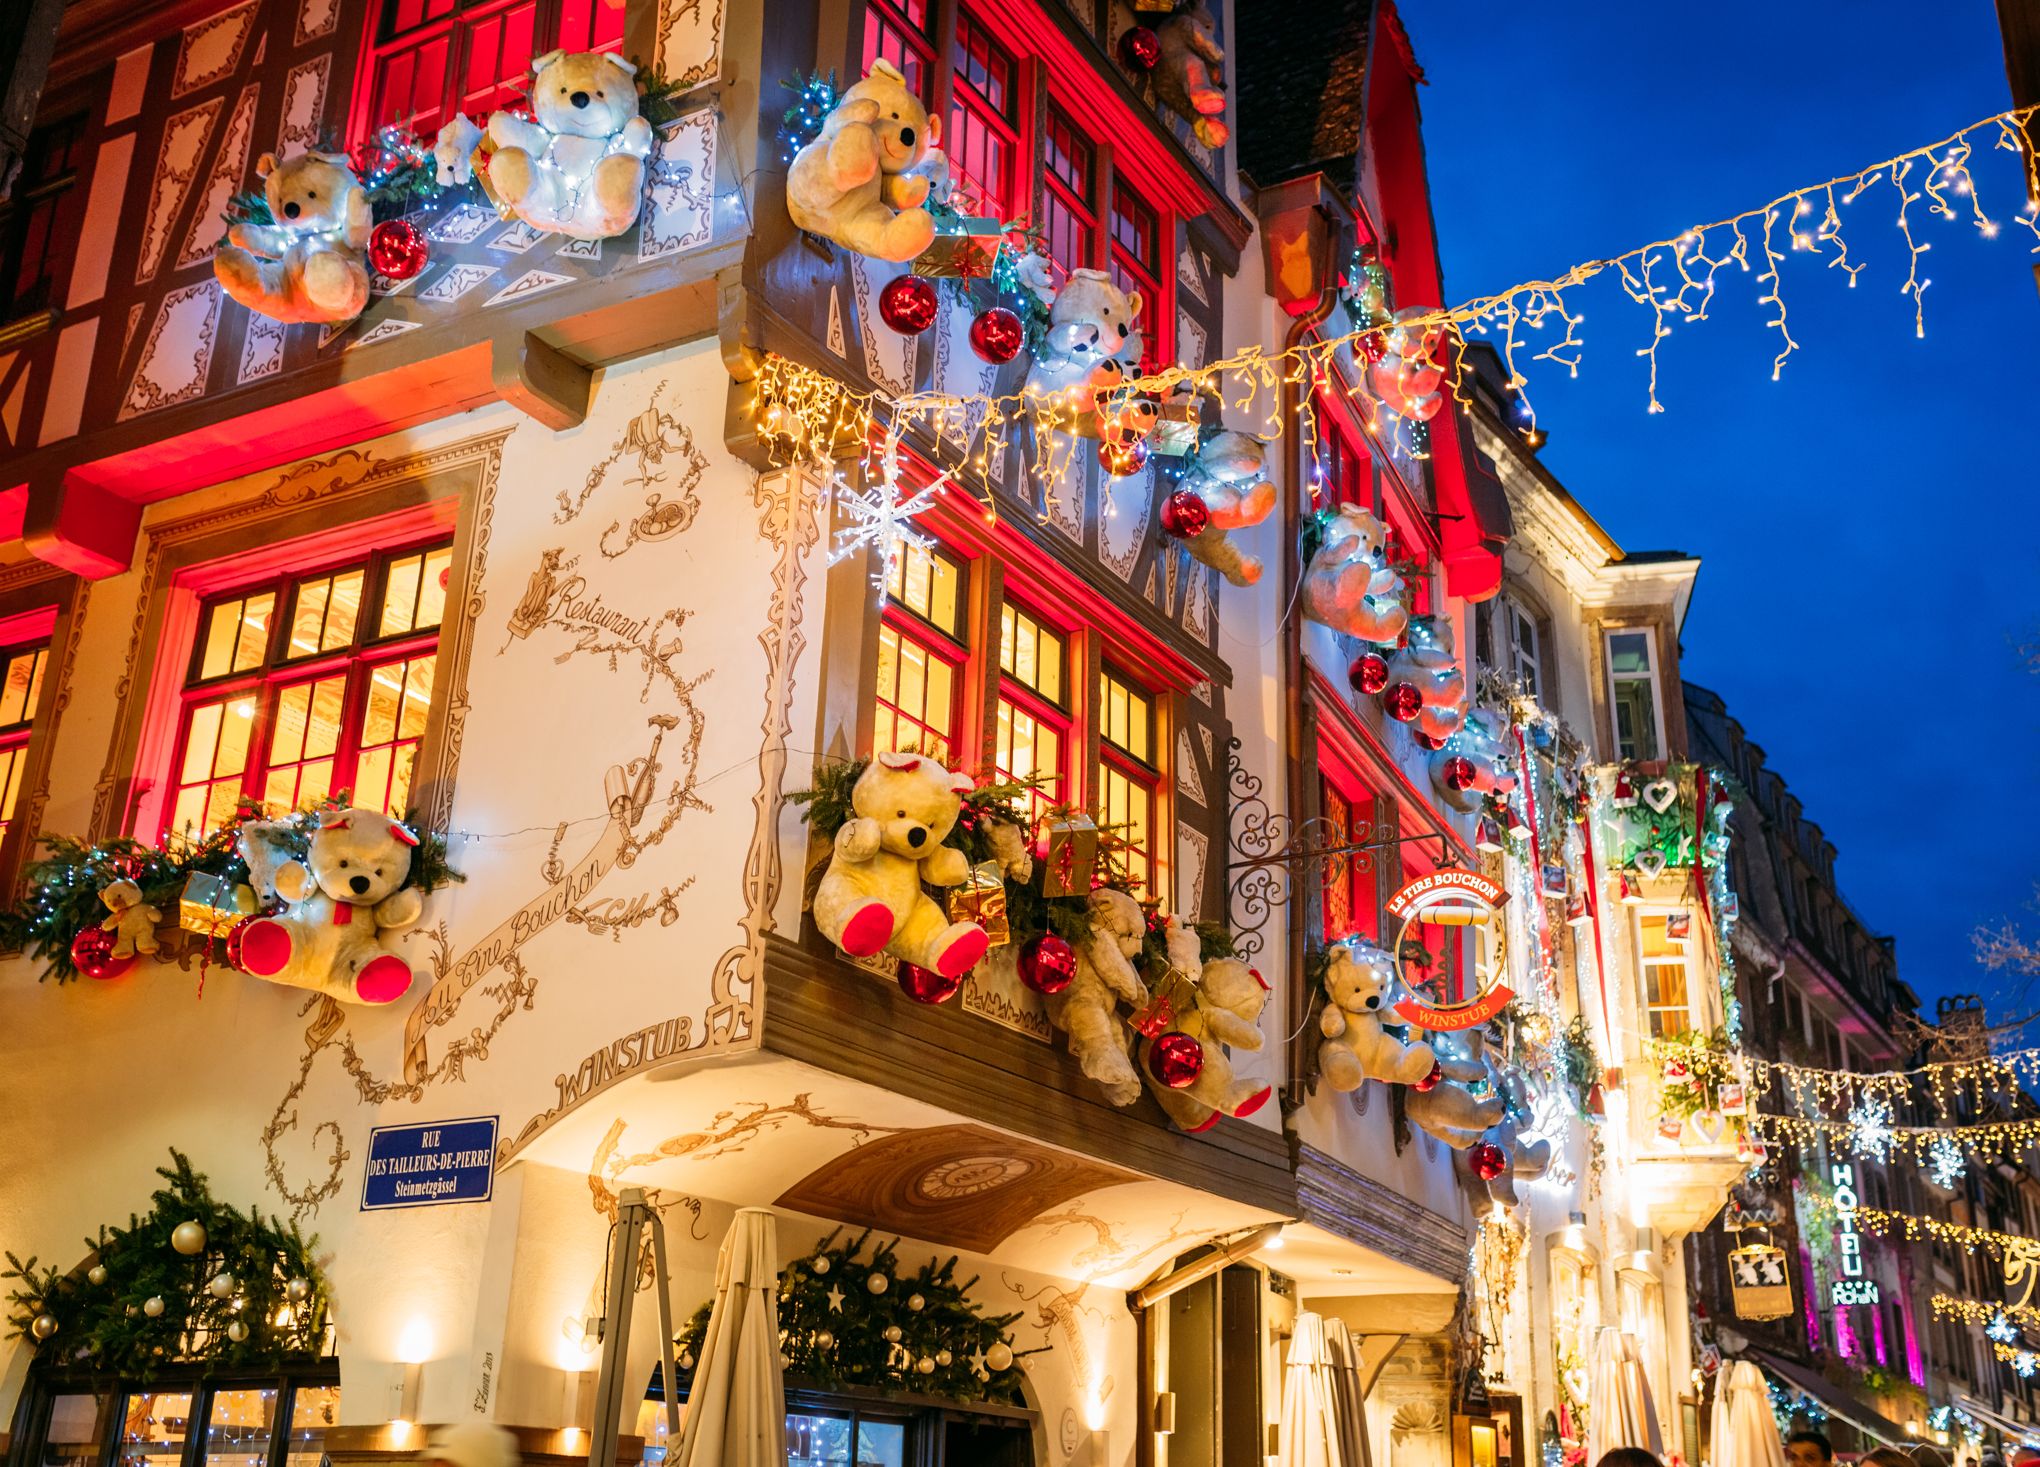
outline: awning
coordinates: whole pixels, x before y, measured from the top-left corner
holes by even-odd
[[[2012,1420],[2000,1411],[1968,1395],[1958,1393],[1954,1398],[1954,1404],[1964,1413],[1997,1430],[2010,1442],[2026,1443],[2040,1437],[2040,1425],[2019,1423]]]
[[[1786,1386],[1820,1402],[1830,1414],[1839,1417],[1884,1444],[1903,1448],[1915,1440],[1901,1425],[1893,1422],[1811,1369],[1777,1357],[1754,1347],[1747,1352],[1766,1370]]]

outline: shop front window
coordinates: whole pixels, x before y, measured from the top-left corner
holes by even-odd
[[[20,1429],[14,1460],[42,1467],[322,1467],[327,1435],[339,1420],[339,1385],[329,1376],[300,1379],[277,1374],[237,1378],[200,1375],[193,1366],[168,1367],[161,1382],[76,1382],[62,1373],[31,1372],[15,1422]]]

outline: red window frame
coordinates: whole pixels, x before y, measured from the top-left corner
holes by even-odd
[[[1120,862],[1137,894],[1153,897],[1166,889],[1167,864],[1158,828],[1161,778],[1155,755],[1161,733],[1154,693],[1108,660],[1100,667],[1099,724],[1099,778],[1092,802],[1094,816],[1102,831],[1115,823],[1110,806],[1111,777],[1116,776],[1144,803],[1144,842],[1133,843],[1121,832]],[[1145,707],[1146,753],[1134,750],[1115,740],[1108,731],[1111,715],[1107,682],[1123,687],[1130,698],[1138,698]]]
[[[0,681],[0,718],[17,711],[19,715],[0,723],[0,840],[10,829],[26,769],[29,747],[44,679],[48,670],[50,639],[46,636],[0,648],[0,680],[9,678],[18,659],[31,658],[19,709],[12,708],[12,688]]]
[[[1381,939],[1378,863],[1387,853],[1372,853],[1364,860],[1356,852],[1327,858],[1320,872],[1324,938],[1329,943],[1356,936],[1379,945]],[[1371,842],[1378,811],[1377,795],[1359,777],[1321,746],[1319,757],[1319,795],[1323,827],[1319,845],[1327,848]]]
[[[865,0],[864,34],[861,47],[862,71],[867,73],[875,59],[885,59],[903,74],[910,89],[927,104],[932,101],[936,48],[931,33],[935,15],[934,0]]]
[[[1023,774],[1010,767],[1010,745],[1008,762],[1001,762],[997,746],[997,724],[1001,707],[1009,707],[1032,720],[1038,729],[1053,731],[1057,740],[1054,775],[1042,776],[1038,759],[1032,772],[1047,787],[1034,790],[1029,800],[1029,811],[1037,820],[1052,807],[1079,805],[1082,797],[1077,787],[1077,766],[1072,745],[1077,723],[1071,705],[1073,682],[1072,638],[1061,626],[1038,610],[1025,598],[1007,594],[1001,598],[1001,616],[1008,610],[1035,623],[1039,638],[1052,638],[1059,650],[1058,698],[1054,699],[1025,682],[1018,673],[1005,669],[1003,623],[1000,635],[1000,651],[988,666],[988,676],[995,678],[993,707],[992,768],[997,779],[1012,780]]]
[[[1126,292],[1140,291],[1143,305],[1137,317],[1143,333],[1142,372],[1151,373],[1173,362],[1172,304],[1165,286],[1172,276],[1174,221],[1163,211],[1150,204],[1124,177],[1114,172],[1107,225],[1109,232],[1108,270],[1116,284]]]
[[[1314,497],[1320,508],[1352,504],[1378,514],[1378,492],[1374,481],[1373,456],[1367,445],[1350,430],[1347,417],[1322,391],[1314,397],[1314,413],[1317,437],[1319,478]]]
[[[444,554],[443,580],[451,575],[451,539],[440,533],[396,547],[314,564],[214,591],[200,601],[186,672],[179,689],[175,733],[158,834],[162,842],[183,836],[179,817],[186,792],[218,788],[221,796],[266,802],[274,775],[293,769],[293,806],[304,796],[306,769],[330,761],[325,790],[354,790],[359,804],[371,793],[357,788],[365,757],[390,751],[380,806],[396,818],[406,811],[388,808],[388,792],[404,750],[415,752],[422,741],[431,698],[412,735],[403,730],[412,666],[437,654],[447,610],[443,583],[440,620],[422,628],[415,626],[425,575],[433,559]],[[358,573],[363,577],[351,636],[345,642],[288,656],[301,587]],[[256,660],[243,664],[238,651],[230,655],[227,671],[205,676],[214,609],[266,597],[271,598]],[[420,579],[413,589],[413,628],[383,636],[379,624],[391,586],[391,566],[419,557]],[[389,738],[369,743],[365,737],[370,706],[391,668],[405,669],[396,686],[396,715]],[[274,758],[280,711],[289,693],[308,688],[295,758]],[[320,690],[338,679],[338,708],[328,698],[326,712],[338,719],[333,748],[316,752],[308,746],[310,714]],[[186,763],[204,710],[221,709],[206,773],[187,778]],[[218,768],[218,740],[230,716],[249,722],[239,771]],[[213,795],[203,795],[196,834],[215,827]]]
[[[885,687],[882,675],[875,697],[876,708],[893,719],[893,737],[885,740],[875,728],[872,753],[887,752],[905,747],[898,738],[899,725],[909,725],[923,736],[914,749],[953,766],[964,736],[962,710],[971,652],[961,637],[963,609],[967,604],[968,568],[965,562],[938,544],[928,552],[950,566],[957,576],[958,626],[945,628],[917,612],[896,595],[887,597],[881,615],[882,627],[892,633],[899,648],[913,646],[930,664],[939,663],[947,667],[950,680],[945,732],[939,731],[928,721],[929,705],[925,676],[920,710],[912,712],[899,701],[902,685],[898,652],[892,689]],[[939,747],[928,747],[931,738]]]
[[[365,136],[382,125],[397,124],[419,137],[431,137],[456,111],[479,117],[524,98],[533,59],[555,49],[621,52],[624,38],[625,0],[380,0],[372,7],[353,119],[355,136]]]
[[[1066,278],[1071,269],[1092,267],[1098,258],[1100,231],[1096,201],[1100,151],[1061,107],[1052,102],[1048,109],[1043,151],[1044,200],[1041,233],[1059,278]]]
[[[1028,133],[1019,120],[1032,114],[1026,103],[1028,69],[969,10],[959,7],[952,47],[950,112],[941,142],[951,166],[953,184],[960,192],[954,203],[964,213],[1007,220],[1026,211],[1017,207],[1022,189],[1016,186]]]

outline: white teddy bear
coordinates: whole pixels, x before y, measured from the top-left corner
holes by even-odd
[[[284,322],[342,323],[355,319],[368,303],[370,281],[363,256],[373,224],[369,199],[343,155],[313,152],[278,161],[273,154],[263,154],[256,165],[272,223],[236,222],[214,254],[214,273],[226,294],[253,312]]]
[[[1467,814],[1479,809],[1488,795],[1503,796],[1515,790],[1516,778],[1506,768],[1507,753],[1496,731],[1507,727],[1506,717],[1495,710],[1481,706],[1470,711],[1461,729],[1429,757],[1429,768],[1435,787],[1449,806]]]
[[[503,109],[492,113],[486,130],[496,149],[486,163],[489,186],[497,199],[535,230],[591,240],[615,237],[636,222],[642,202],[646,160],[653,149],[651,125],[640,115],[634,65],[620,56],[599,52],[570,53],[556,49],[532,62],[531,121]],[[472,121],[458,115],[441,129],[434,151],[442,181],[463,182],[469,174],[468,158],[479,136]]]
[[[1074,979],[1045,1003],[1050,1021],[1068,1036],[1069,1047],[1086,1075],[1099,1084],[1109,1101],[1118,1106],[1132,1105],[1141,1095],[1142,1081],[1128,1054],[1126,1031],[1117,1016],[1117,1003],[1122,1000],[1137,1010],[1149,1002],[1149,992],[1130,962],[1141,951],[1146,919],[1136,899],[1117,888],[1099,887],[1088,898],[1090,935],[1076,945],[1077,969]]]
[[[889,752],[872,759],[851,790],[854,815],[837,830],[833,853],[813,902],[814,919],[822,934],[852,957],[868,957],[883,951],[947,978],[959,978],[977,964],[990,943],[985,930],[974,922],[950,922],[944,910],[923,890],[923,881],[941,887],[960,885],[970,873],[968,859],[960,849],[943,844],[960,814],[960,795],[972,788],[972,780],[921,754]]]
[[[1443,1074],[1440,1082],[1428,1090],[1410,1090],[1405,1097],[1405,1116],[1412,1123],[1457,1150],[1466,1150],[1482,1139],[1485,1132],[1503,1120],[1507,1108],[1498,1087],[1499,1074],[1484,1055],[1484,1042],[1476,1030],[1465,1037],[1471,1058],[1462,1058],[1438,1050],[1437,1063]],[[1487,1093],[1476,1097],[1468,1086],[1485,1082]]]
[[[353,808],[325,813],[311,839],[306,863],[288,861],[274,874],[275,891],[289,906],[281,916],[252,918],[236,934],[239,966],[248,973],[280,984],[313,990],[344,1001],[381,1006],[402,997],[413,981],[409,964],[386,948],[386,935],[416,924],[423,909],[419,890],[405,886],[418,837],[374,809]]]
[[[1456,654],[1451,621],[1435,616],[1422,616],[1409,621],[1405,645],[1389,660],[1389,696],[1401,685],[1413,686],[1421,696],[1421,706],[1415,720],[1417,728],[1432,740],[1445,740],[1461,730],[1466,710],[1466,682]]]
[[[821,132],[797,153],[787,174],[786,197],[789,214],[795,226],[869,257],[899,262],[911,261],[934,242],[935,220],[923,207],[935,180],[923,166],[941,141],[940,118],[930,116],[896,67],[878,59],[863,79],[850,87],[825,120]]]
[[[1399,1040],[1384,1030],[1381,1015],[1397,982],[1394,960],[1387,952],[1361,938],[1347,938],[1328,950],[1325,980],[1328,1001],[1321,1017],[1320,1071],[1335,1090],[1353,1091],[1368,1077],[1387,1083],[1414,1084],[1429,1076],[1437,1059],[1429,1044]]]
[[[1225,429],[1209,436],[1189,460],[1178,487],[1195,495],[1205,506],[1209,519],[1202,530],[1181,542],[1193,558],[1219,571],[1231,583],[1242,587],[1257,584],[1264,570],[1260,558],[1245,554],[1230,540],[1229,532],[1263,523],[1276,503],[1276,487],[1265,476],[1266,445],[1260,438]]]
[[[1387,528],[1377,517],[1358,505],[1344,504],[1325,520],[1322,539],[1304,574],[1300,595],[1305,616],[1362,641],[1387,644],[1401,636],[1409,621],[1401,577],[1387,562]]]
[[[1171,1088],[1156,1081],[1144,1062],[1154,1037],[1142,1043],[1143,1072],[1160,1106],[1181,1129],[1196,1134],[1213,1128],[1221,1116],[1246,1117],[1260,1110],[1273,1093],[1270,1085],[1235,1075],[1224,1047],[1259,1052],[1264,1041],[1258,1020],[1269,998],[1269,989],[1256,970],[1236,958],[1203,959],[1198,933],[1172,914],[1163,937],[1173,969],[1195,980],[1196,1000],[1191,1013],[1179,1014],[1165,1032],[1181,1032],[1200,1042],[1204,1061],[1196,1080],[1185,1088]]]

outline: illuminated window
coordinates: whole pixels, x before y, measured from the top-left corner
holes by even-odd
[[[1098,226],[1094,199],[1095,149],[1059,107],[1049,107],[1044,156],[1045,189],[1042,231],[1048,254],[1063,275],[1076,268],[1094,267],[1097,256]]]
[[[456,111],[475,116],[524,100],[532,59],[553,49],[621,51],[625,12],[624,0],[385,0],[371,58],[368,127],[397,123],[419,138],[430,138]]]
[[[33,722],[41,692],[48,656],[48,643],[44,642],[14,647],[0,654],[0,666],[4,666],[4,676],[0,676],[0,836],[9,828],[22,783]]]
[[[1173,249],[1172,241],[1165,240],[1162,217],[1121,178],[1114,178],[1110,220],[1110,276],[1122,291],[1141,294],[1141,306],[1137,319],[1143,334],[1143,372],[1152,371],[1172,360],[1170,349],[1170,306],[1161,284],[1171,272],[1165,269],[1165,245]]]
[[[1328,857],[1322,865],[1324,932],[1327,942],[1355,936],[1377,941],[1379,928],[1377,877],[1373,861],[1350,853]],[[1364,843],[1371,839],[1374,822],[1374,799],[1328,771],[1320,775],[1321,834],[1317,843],[1326,849]]]
[[[1013,171],[1021,146],[1014,60],[967,12],[959,12],[953,54],[952,105],[943,142],[958,195],[953,202],[965,213],[1005,220],[1012,216],[1019,190],[1014,187]]]
[[[932,10],[929,0],[866,0],[862,59],[866,73],[877,59],[885,59],[901,72],[909,88],[926,103],[933,95],[931,84],[935,49],[930,38]]]
[[[1101,753],[1094,815],[1102,831],[1117,841],[1116,856],[1133,889],[1144,895],[1166,897],[1155,837],[1157,780],[1153,747],[1153,705],[1149,694],[1108,668],[1101,675],[1099,722]]]
[[[1658,694],[1654,638],[1648,630],[1612,631],[1606,637],[1612,712],[1618,758],[1652,761],[1663,756],[1664,741]]]
[[[1687,914],[1653,914],[1640,916],[1638,923],[1639,955],[1643,981],[1645,1018],[1651,1038],[1672,1038],[1697,1028],[1692,1012],[1688,940],[1671,937],[1672,917]]]
[[[960,639],[962,567],[941,551],[903,544],[888,573],[888,603],[879,633],[873,752],[919,752],[947,763],[953,762],[959,698],[964,682],[966,655]]]
[[[388,554],[215,597],[203,604],[184,698],[170,812],[162,834],[195,837],[221,826],[245,797],[276,813],[314,805],[336,791],[350,790],[353,803],[401,818],[406,812],[416,754],[432,704],[438,636],[451,566],[451,547],[445,543]]]
[[[1068,802],[1067,764],[1069,721],[1062,707],[1066,645],[1062,636],[1010,601],[1001,611],[1000,678],[995,714],[994,765],[998,777],[1005,780],[1040,780],[1030,805],[1037,816],[1045,809]]]

